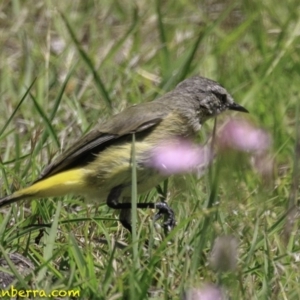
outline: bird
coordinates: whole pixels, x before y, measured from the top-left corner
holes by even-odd
[[[170,175],[162,174],[148,163],[154,150],[157,146],[179,138],[194,140],[201,129],[203,123],[227,110],[231,110],[248,113],[247,109],[235,102],[233,98],[222,85],[215,81],[201,76],[195,76],[182,81],[172,90],[152,101],[133,105],[103,122],[59,155],[54,161],[44,168],[39,177],[30,185],[0,199],[0,208],[21,200],[63,196],[70,194],[82,196],[97,204],[105,202],[111,208],[121,210],[119,220],[124,227],[131,231],[131,223],[129,218],[131,206],[132,136],[135,135],[135,151],[138,194],[144,193],[157,186]],[[164,227],[170,229],[175,226],[175,213],[164,200],[156,203],[137,203],[137,208],[154,208],[158,210],[155,219],[165,215]]]

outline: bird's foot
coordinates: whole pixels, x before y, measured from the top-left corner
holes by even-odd
[[[154,222],[155,222],[164,216],[164,220],[163,226],[165,233],[169,233],[175,226],[176,224],[175,215],[174,211],[170,208],[166,202],[159,202],[155,204],[155,208],[159,210],[158,211],[155,215],[154,218]]]

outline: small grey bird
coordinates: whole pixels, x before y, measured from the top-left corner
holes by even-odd
[[[160,145],[179,138],[194,139],[200,130],[203,123],[210,118],[214,117],[228,109],[243,112],[248,112],[245,108],[235,103],[231,95],[218,82],[197,76],[185,80],[178,84],[176,88],[157,99],[151,102],[138,104],[128,108],[108,120],[75,143],[48,166],[44,170],[36,181],[29,186],[0,199],[0,207],[24,199],[30,199],[60,196],[68,194],[82,195],[96,202],[106,202],[109,207],[123,210],[120,215],[120,220],[127,229],[132,230],[128,217],[128,213],[131,207],[130,199],[131,195],[131,172],[132,134],[135,133],[135,151],[137,166],[137,185],[138,193],[143,193],[156,186],[167,177],[149,164],[153,150]],[[175,224],[174,214],[172,209],[164,201],[157,203],[138,203],[137,208],[158,208],[157,218],[164,214],[168,215],[164,224],[165,228],[172,228]]]

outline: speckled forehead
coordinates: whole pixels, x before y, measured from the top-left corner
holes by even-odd
[[[216,99],[216,97],[213,93],[209,92],[205,92],[205,97],[203,97],[201,101],[200,100],[202,106],[203,105],[207,107],[213,106],[215,105],[215,101],[212,100]]]
[[[227,93],[226,89],[222,86],[218,84],[216,84],[210,87],[212,88],[210,90],[212,93],[215,92],[222,94],[227,94]]]

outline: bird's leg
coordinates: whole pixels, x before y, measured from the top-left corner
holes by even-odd
[[[111,189],[106,202],[109,207],[115,209],[131,209],[131,203],[130,201],[128,202],[119,203],[119,199],[121,195],[123,188],[122,184]],[[155,204],[153,203],[137,203],[137,208],[141,209],[148,208],[155,208]]]
[[[131,209],[121,209],[119,216],[119,220],[123,226],[124,227],[131,233],[132,232],[131,217]]]
[[[132,232],[131,219],[131,204],[130,202],[126,203],[119,203],[119,199],[121,195],[123,187],[121,185],[113,188],[110,192],[107,198],[107,204],[110,208],[117,209],[121,209],[121,211],[119,215],[119,220],[124,227],[131,232]]]
[[[117,209],[121,209],[120,217],[120,221],[124,227],[128,229],[131,233],[130,215],[131,217],[131,202],[119,203],[119,200],[124,186],[120,185],[113,188],[110,192],[107,198],[107,204],[110,208]],[[149,208],[154,209],[158,209],[158,211],[154,218],[155,222],[163,216],[165,216],[165,221],[163,225],[164,229],[168,232],[174,227],[176,223],[175,219],[175,215],[172,209],[168,205],[165,201],[165,196],[162,201],[155,203],[137,203],[137,208],[142,209]]]
[[[123,205],[121,205],[125,203],[119,203],[119,199],[121,195],[123,188],[123,187],[124,186],[120,185],[111,189],[111,190],[107,198],[107,200],[106,202],[109,207],[114,209],[131,208],[129,207],[123,207]]]

